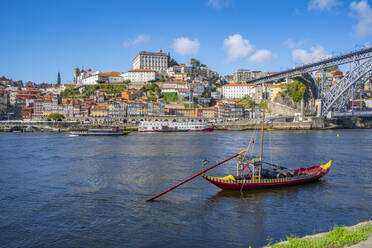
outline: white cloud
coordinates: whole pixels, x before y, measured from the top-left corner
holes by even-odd
[[[143,42],[148,41],[152,38],[151,37],[150,35],[149,35],[144,34],[140,35],[134,40],[129,41],[125,42],[123,42],[123,46],[127,47],[128,46],[133,46],[137,44]]]
[[[359,35],[371,35],[372,33],[372,10],[371,6],[369,6],[368,2],[364,0],[363,0],[359,2],[353,2],[350,4],[350,8],[352,11],[352,16],[357,18],[360,21],[353,27]]]
[[[276,55],[274,55],[271,51],[267,50],[257,50],[253,55],[249,57],[248,61],[254,63],[271,63],[276,59]]]
[[[296,49],[292,51],[292,57],[295,62],[300,62],[305,64],[313,62],[330,57],[330,56],[325,50],[323,47],[318,45],[319,46],[312,47],[310,48],[311,52],[306,51],[308,50],[300,49]]]
[[[208,5],[214,7],[214,8],[218,8],[227,7],[229,5],[230,1],[231,0],[208,0]]]
[[[182,37],[174,40],[173,47],[174,51],[179,54],[181,55],[192,54],[196,54],[199,52],[200,46],[198,39],[191,40],[188,38]]]
[[[283,42],[285,46],[286,44],[286,46],[291,49],[298,48],[302,47],[306,42],[306,40],[301,40],[297,42],[296,42],[291,38],[289,38]]]
[[[230,36],[226,39],[224,39],[224,48],[226,49],[227,53],[227,57],[226,62],[232,62],[242,57],[246,57],[253,49],[252,45],[250,44],[249,40],[244,40],[242,36],[240,34],[236,34],[231,36]]]
[[[330,10],[331,8],[341,4],[339,1],[340,0],[311,0],[308,5],[308,9],[310,10],[315,9],[326,10]]]
[[[364,48],[368,48],[372,47],[372,46],[370,42],[367,42],[364,44]]]

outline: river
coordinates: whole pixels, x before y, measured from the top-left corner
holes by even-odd
[[[120,137],[71,137],[67,134],[21,133],[0,133],[0,247],[249,247],[259,247],[266,244],[271,240],[278,241],[290,234],[301,236],[326,231],[336,225],[352,225],[372,218],[372,130],[334,130],[330,131],[266,131],[264,142],[266,159],[290,167],[317,165],[333,160],[331,171],[318,182],[305,185],[266,190],[258,190],[240,193],[223,191],[199,177],[152,202],[144,201],[206,167],[201,164],[205,158],[213,162],[220,161],[246,148],[253,131],[220,131],[200,133],[134,133]],[[236,173],[233,162],[216,168],[206,174],[221,176]]]

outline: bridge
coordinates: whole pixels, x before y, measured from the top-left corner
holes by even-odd
[[[287,70],[268,76],[249,81],[248,83],[260,84],[271,83],[280,80],[284,78],[288,78],[319,70],[323,70],[323,79],[318,86],[318,96],[320,96],[321,102],[320,110],[318,110],[318,114],[323,117],[330,116],[329,113],[333,111],[339,112],[343,110],[356,91],[372,78],[372,47],[363,49],[342,55],[324,59],[316,62],[294,67],[294,68]],[[330,87],[326,84],[325,71],[329,67],[337,65],[347,64],[348,63],[353,63],[353,69],[347,74],[336,84]]]

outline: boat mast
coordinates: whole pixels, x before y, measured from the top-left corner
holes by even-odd
[[[263,108],[262,117],[261,134],[261,138],[260,143],[261,141],[260,148],[260,161],[264,160],[263,159],[263,144],[264,128],[265,113],[266,103],[266,88],[263,82],[262,86],[263,94]]]

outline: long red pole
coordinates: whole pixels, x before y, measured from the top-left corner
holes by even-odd
[[[163,192],[147,200],[147,201],[151,201],[154,200],[159,197],[165,194],[174,189],[187,182],[204,173],[234,158],[248,151],[246,150],[242,150],[242,151],[220,162],[198,173],[189,178],[188,178],[181,182],[177,184]]]

